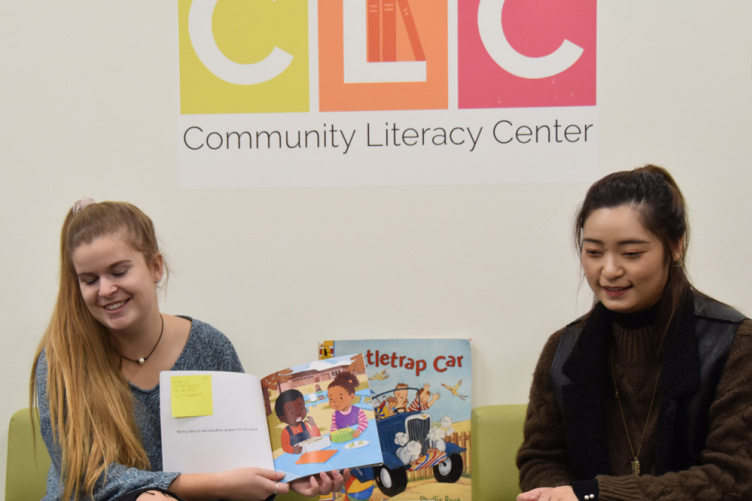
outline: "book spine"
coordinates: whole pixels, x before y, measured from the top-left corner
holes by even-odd
[[[425,56],[424,52],[417,29],[416,23],[410,7],[409,0],[399,0],[399,7],[413,52],[414,57],[416,61],[425,61]]]
[[[397,61],[396,36],[396,0],[382,0],[382,61]]]
[[[377,62],[381,61],[381,23],[380,19],[381,11],[381,0],[368,0],[367,9],[367,58],[368,62]]]

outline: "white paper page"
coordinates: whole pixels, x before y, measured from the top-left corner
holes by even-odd
[[[160,382],[163,470],[167,472],[196,473],[213,473],[246,466],[274,469],[260,380],[256,376],[240,373],[205,371],[163,371],[160,375]],[[208,375],[212,378],[213,415],[208,416],[172,418],[171,378],[177,376]]]

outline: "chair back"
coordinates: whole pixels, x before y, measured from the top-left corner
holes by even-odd
[[[39,430],[38,424],[32,427],[30,411],[27,407],[14,413],[10,421],[8,437],[8,445],[6,469],[5,501],[37,501],[44,497],[46,490],[46,480],[51,461]]]
[[[519,492],[519,474],[516,465],[516,454],[523,440],[523,428],[528,404],[508,404],[477,407],[472,410],[471,419],[471,469],[472,501],[499,501],[514,500]]]

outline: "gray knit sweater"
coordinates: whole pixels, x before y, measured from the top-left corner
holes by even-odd
[[[142,437],[143,444],[151,464],[152,471],[140,470],[113,463],[109,467],[106,480],[100,479],[94,491],[94,499],[101,501],[113,499],[118,496],[137,489],[150,487],[167,489],[179,472],[162,472],[162,454],[160,412],[160,396],[159,385],[147,390],[141,389],[131,383],[130,387],[134,397],[135,418]],[[242,365],[232,344],[220,331],[205,323],[187,317],[192,323],[187,344],[171,370],[205,370],[243,372]],[[60,470],[62,455],[58,444],[53,441],[47,393],[47,362],[44,350],[39,357],[36,369],[38,403],[42,436],[52,459],[47,481],[47,492],[44,501],[61,500],[64,488],[60,477]]]

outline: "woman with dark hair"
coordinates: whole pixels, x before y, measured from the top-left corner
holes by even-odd
[[[543,349],[534,374],[522,444],[517,457],[522,491],[517,501],[584,500],[752,500],[752,348],[752,322],[736,310],[698,292],[689,282],[684,263],[689,235],[684,197],[668,171],[650,164],[634,170],[613,173],[592,184],[575,219],[574,235],[586,280],[595,294],[594,306],[587,314],[553,334]]]

